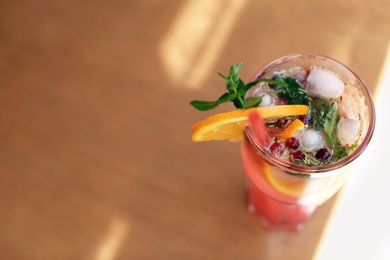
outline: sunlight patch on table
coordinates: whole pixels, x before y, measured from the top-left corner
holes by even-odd
[[[96,255],[94,260],[111,260],[115,259],[119,249],[130,229],[128,222],[120,218],[115,218],[110,221],[108,228],[107,234],[99,247]]]
[[[221,53],[224,44],[227,40],[240,13],[248,0],[188,0],[173,21],[172,25],[160,43],[159,53],[164,67],[169,77],[176,83],[191,89],[195,89],[200,87]]]

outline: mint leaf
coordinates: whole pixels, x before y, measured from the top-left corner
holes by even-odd
[[[290,77],[286,77],[276,76],[275,79],[278,82],[274,83],[273,83],[280,99],[286,99],[288,104],[296,104],[309,105],[309,99],[307,95],[307,93],[304,87],[299,84],[295,79]],[[279,81],[285,83],[280,85]]]
[[[342,147],[342,148],[335,150],[332,156],[332,158],[330,162],[331,163],[336,162],[340,160],[348,155],[348,153],[347,149],[344,148],[346,147]]]
[[[207,111],[212,109],[218,106],[219,104],[231,101],[236,98],[236,95],[233,93],[228,93],[228,92],[224,94],[217,100],[215,101],[206,101],[194,100],[189,103],[195,108],[201,111]]]
[[[255,85],[260,82],[266,82],[272,84],[273,84],[284,87],[288,87],[289,85],[289,84],[283,81],[279,80],[275,80],[263,78],[252,82]],[[250,82],[249,84],[251,84]]]
[[[263,96],[258,96],[260,97],[251,97],[244,100],[244,105],[243,107],[244,109],[256,107],[260,105],[263,99]]]
[[[189,103],[193,106],[193,107],[200,111],[205,111],[210,110],[218,106],[219,104],[218,102],[214,101],[208,101],[194,100]]]
[[[327,112],[326,110],[323,126],[325,135],[329,144],[333,147],[337,145],[338,138],[335,135],[336,130],[336,126],[340,119],[340,117],[339,113],[336,113],[337,109],[337,103],[333,102],[330,106],[328,110]]]
[[[341,117],[338,111],[338,106],[336,102],[325,100],[316,100],[313,104],[312,118],[313,122],[313,126],[318,130],[322,130],[324,134],[326,141],[331,149],[332,151],[332,159],[327,163],[334,163],[342,159],[347,156],[350,152],[356,148],[356,144],[350,147],[346,147],[342,146],[336,134],[337,132],[337,127]]]
[[[228,93],[223,94],[217,101],[219,104],[231,101],[236,97],[235,93],[231,93],[227,92]]]
[[[210,101],[194,100],[190,102],[193,107],[201,111],[206,111],[214,108],[218,106],[219,104],[227,102],[232,101],[235,107],[239,109],[245,109],[259,106],[262,101],[262,97],[258,97],[245,99],[244,97],[248,90],[260,82],[266,82],[274,84],[277,84],[281,87],[287,87],[288,83],[281,81],[277,80],[265,79],[260,79],[246,84],[239,78],[238,73],[244,63],[241,62],[233,66],[231,66],[229,75],[227,76],[221,73],[217,73],[225,80],[226,87],[228,91],[221,96],[218,100],[214,101]]]
[[[226,80],[229,80],[229,78],[223,74],[221,73],[219,73],[217,74]]]
[[[311,115],[312,114],[311,122],[313,126],[317,131],[321,131],[325,125],[327,120],[332,117],[334,110],[334,108],[332,108],[332,102],[325,100],[315,99],[312,103]]]
[[[243,64],[243,62],[241,62],[231,67],[230,74],[231,75],[237,76],[238,79],[238,72],[241,68]]]

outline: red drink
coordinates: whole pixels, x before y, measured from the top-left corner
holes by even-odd
[[[373,133],[375,122],[375,113],[372,99],[364,83],[352,72],[346,67],[338,62],[326,57],[314,55],[297,54],[284,57],[267,65],[254,76],[251,81],[261,78],[268,78],[273,79],[279,75],[290,76],[302,86],[312,112],[311,120],[300,124],[301,128],[286,137],[287,128],[290,123],[298,118],[286,118],[287,126],[274,122],[267,122],[268,130],[272,138],[271,144],[265,146],[261,144],[252,128],[247,126],[244,132],[244,140],[241,148],[243,164],[248,182],[248,210],[260,218],[263,224],[269,228],[285,228],[293,230],[301,230],[316,208],[337,192],[347,179],[353,162],[364,150],[368,144]],[[296,102],[306,102],[305,100],[292,99],[290,95],[286,101],[281,91],[274,91],[274,86],[261,82],[258,88],[254,87],[249,94],[254,96],[263,95],[263,105],[268,106]],[[321,126],[318,122],[323,119],[318,115],[323,113],[326,122]],[[291,137],[299,144],[291,143]],[[282,147],[280,152],[274,149]],[[335,111],[337,116],[332,116]]]

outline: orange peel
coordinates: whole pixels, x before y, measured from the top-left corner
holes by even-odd
[[[304,123],[300,120],[298,118],[293,121],[283,130],[283,134],[280,138],[286,140],[294,135],[299,131],[304,128]]]

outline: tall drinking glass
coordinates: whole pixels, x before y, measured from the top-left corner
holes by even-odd
[[[241,145],[241,155],[247,181],[248,197],[248,210],[259,217],[264,226],[271,229],[280,228],[298,231],[302,229],[306,221],[310,218],[317,207],[326,201],[339,190],[348,178],[354,162],[362,153],[369,143],[373,133],[375,124],[375,115],[374,104],[368,89],[360,78],[343,64],[330,58],[318,55],[308,54],[293,54],[278,59],[264,66],[252,77],[251,81],[261,78],[273,78],[282,71],[302,71],[300,76],[298,72],[296,76],[297,81],[303,81],[308,80],[308,76],[316,70],[324,71],[330,73],[344,83],[344,93],[336,99],[339,104],[339,108],[356,114],[359,125],[357,138],[355,142],[355,148],[349,155],[334,163],[308,166],[303,163],[297,164],[288,159],[284,159],[275,155],[270,149],[259,142],[254,131],[250,126],[246,126],[244,132],[244,139]],[[318,84],[318,87],[328,87],[327,84]],[[308,94],[317,95],[313,91],[308,89]],[[318,77],[313,81],[321,81],[323,77]],[[283,102],[276,97],[274,103]],[[338,126],[336,131],[341,131],[342,126]],[[314,96],[312,102],[316,102]]]

